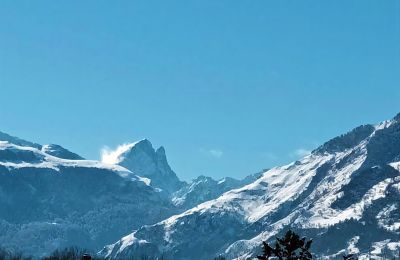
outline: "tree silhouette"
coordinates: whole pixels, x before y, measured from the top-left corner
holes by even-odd
[[[262,260],[266,260],[273,256],[280,260],[286,259],[289,260],[307,260],[312,259],[312,255],[309,251],[313,240],[307,240],[305,237],[300,239],[300,237],[292,231],[290,229],[283,238],[276,238],[275,246],[271,247],[267,242],[263,242],[263,253],[261,256],[257,256],[257,259]]]
[[[344,255],[342,256],[344,260],[358,260],[358,258],[356,254],[347,254],[349,255]]]

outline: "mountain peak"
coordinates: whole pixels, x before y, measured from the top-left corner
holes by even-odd
[[[134,143],[132,143],[132,149],[135,148],[149,149],[149,150],[153,149],[153,146],[151,142],[146,138],[143,139]]]
[[[166,154],[165,149],[163,146],[161,146],[156,150],[156,154],[158,154],[160,156],[165,156],[165,152]]]
[[[134,155],[137,151],[141,151],[147,154],[151,154],[155,153],[155,151],[152,144],[147,138],[141,140],[127,145],[127,148],[121,155],[126,158]],[[123,159],[124,158],[121,158],[121,162]]]
[[[119,164],[127,158],[128,158],[138,150],[140,150],[148,154],[154,153],[154,149],[151,143],[148,139],[143,139],[137,142],[127,143],[118,146],[115,150],[110,150],[109,148],[103,149],[101,157],[101,161],[108,164]]]
[[[142,139],[140,141],[128,144],[120,145],[116,150],[103,152],[102,159],[103,162],[113,164],[117,164],[122,166],[133,172],[134,174],[151,179],[152,186],[160,188],[168,193],[172,193],[181,187],[182,183],[178,178],[175,173],[170,167],[167,160],[164,147],[159,147],[156,151],[153,147],[152,143],[147,139]]]

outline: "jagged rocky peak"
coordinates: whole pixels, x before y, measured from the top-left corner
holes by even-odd
[[[158,166],[162,171],[160,172],[167,175],[174,175],[175,177],[175,174],[171,168],[170,167],[168,163],[165,151],[165,148],[162,146],[156,150],[156,161]]]
[[[157,154],[150,141],[146,139],[144,139],[137,142],[121,146],[126,148],[120,151],[120,153],[115,157],[117,158],[116,162],[120,165],[134,172],[135,174],[146,177],[150,177],[157,173],[157,163],[159,155]],[[121,148],[118,148],[117,150],[117,151]]]
[[[217,180],[207,176],[201,175],[194,179],[183,187],[180,190],[173,194],[172,201],[175,205],[184,208],[188,208],[193,207],[197,205],[206,201],[212,200],[218,197],[224,193],[230,190],[244,186],[254,181],[262,176],[261,172],[247,176],[243,179],[239,180],[231,177],[227,177]]]
[[[214,179],[208,176],[202,175],[198,176],[197,178],[193,179],[193,183],[204,182],[211,181],[215,181]]]
[[[116,163],[132,171],[137,175],[151,179],[151,185],[157,188],[159,188],[168,193],[172,193],[181,188],[183,184],[176,175],[174,171],[170,167],[168,163],[164,148],[160,147],[156,151],[153,147],[151,143],[148,139],[144,139],[135,143],[124,145],[117,149],[118,154],[116,154],[114,159]]]
[[[84,160],[84,158],[75,153],[74,153],[63,147],[59,145],[55,144],[46,144],[48,145],[43,145],[41,151],[45,153],[59,158],[71,160]]]

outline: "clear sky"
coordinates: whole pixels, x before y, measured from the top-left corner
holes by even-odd
[[[120,144],[144,138],[150,139],[155,146],[165,146],[171,166],[182,179],[190,179],[200,174],[216,177],[230,176],[241,177],[266,168],[290,162],[325,141],[363,123],[373,123],[390,118],[400,111],[400,1],[348,1],[266,1],[262,0],[142,1],[61,1],[1,0],[0,8],[0,130],[38,143],[58,143],[90,159],[98,159],[103,146],[115,147]]]

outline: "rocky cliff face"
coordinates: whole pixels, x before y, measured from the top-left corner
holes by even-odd
[[[120,146],[123,148],[115,150],[114,159],[114,163],[122,166],[128,169],[138,175],[149,179],[150,185],[161,190],[161,191],[169,196],[174,192],[181,188],[184,184],[176,175],[174,171],[170,167],[167,161],[164,148],[161,147],[155,150],[149,140],[145,139],[138,142]]]

